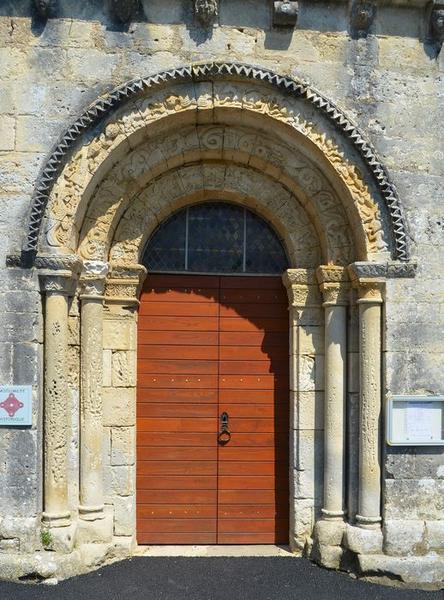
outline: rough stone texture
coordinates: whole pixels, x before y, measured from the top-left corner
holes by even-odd
[[[378,554],[382,552],[383,540],[382,532],[378,529],[365,529],[347,524],[344,537],[344,543],[347,548],[353,552],[360,555],[361,554],[367,555],[374,554]]]
[[[0,285],[0,383],[33,384],[34,398],[33,427],[25,430],[2,430],[0,437],[0,512],[4,517],[0,527],[0,575],[11,577],[37,572],[44,577],[64,577],[108,559],[114,551],[91,546],[56,560],[47,552],[24,559],[23,554],[41,550],[42,470],[43,321],[39,285],[35,272],[5,267],[5,256],[21,251],[34,183],[57,138],[92,101],[123,81],[192,62],[213,60],[242,61],[306,80],[346,112],[375,146],[399,192],[405,210],[413,258],[418,264],[417,278],[388,280],[384,319],[384,394],[444,393],[442,381],[444,308],[443,238],[444,234],[442,199],[444,192],[442,114],[444,54],[422,39],[423,8],[379,6],[373,33],[364,39],[350,39],[346,4],[306,3],[296,29],[283,32],[271,29],[269,5],[265,0],[245,3],[222,0],[217,24],[210,37],[194,21],[191,1],[144,1],[142,18],[118,32],[99,3],[64,1],[59,17],[37,27],[30,19],[28,0],[4,3],[0,17]],[[419,448],[385,448],[383,503],[385,550],[395,553],[443,552],[444,477],[443,449]],[[134,440],[135,329],[133,319],[115,314],[104,322],[104,403],[105,409],[104,464],[108,493],[115,510],[114,533],[130,541],[134,533]],[[295,496],[290,503],[294,528],[292,546],[301,552],[308,544],[322,502],[323,406],[323,319],[321,307],[309,307],[299,316],[299,358],[298,405],[292,420],[301,442],[292,449],[295,461]],[[78,407],[79,319],[70,312],[67,374],[70,391],[68,498],[74,514],[78,503]],[[387,557],[382,555],[360,556],[362,570],[399,573],[405,582],[443,578],[442,564],[433,556]],[[356,515],[357,396],[350,396],[349,515]],[[348,547],[359,553],[381,553],[382,534],[347,528]],[[356,375],[357,344],[349,335],[349,363]],[[328,550],[322,547],[325,562],[335,563],[340,552]],[[172,165],[184,153],[180,145],[168,155]],[[107,218],[106,192],[100,213],[94,215],[101,223]],[[349,378],[348,393],[357,394],[357,376]],[[414,523],[409,530],[402,524],[406,519]],[[225,153],[233,151],[229,146],[219,146]],[[182,176],[180,186],[193,179]],[[259,160],[253,151],[248,160]],[[208,175],[216,180],[217,169]],[[273,174],[281,173],[275,164]]]

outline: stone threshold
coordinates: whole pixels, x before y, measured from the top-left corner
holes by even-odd
[[[281,557],[295,557],[296,555],[292,554],[288,546],[262,545],[191,545],[149,546],[139,545],[134,551],[133,556],[159,557],[272,557],[276,556]]]

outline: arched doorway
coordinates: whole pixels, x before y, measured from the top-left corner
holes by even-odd
[[[138,325],[137,456],[137,536],[139,544],[220,544],[289,543],[289,397],[288,300],[281,276],[288,266],[285,250],[276,234],[268,224],[246,208],[224,202],[209,202],[190,206],[174,214],[154,232],[145,250],[143,262],[149,273],[141,294]]]

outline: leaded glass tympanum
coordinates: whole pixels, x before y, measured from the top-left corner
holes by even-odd
[[[280,240],[268,223],[247,209],[233,204],[222,202],[212,202],[190,206],[176,213],[159,226],[150,239],[144,252],[143,263],[150,272],[176,272],[250,274],[280,274],[289,267],[285,251]]]

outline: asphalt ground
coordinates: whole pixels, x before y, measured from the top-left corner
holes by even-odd
[[[378,585],[355,579],[345,574],[321,569],[307,560],[290,557],[230,558],[222,557],[200,558],[176,558],[138,557],[111,565],[92,573],[67,580],[53,586],[47,585],[15,584],[0,581],[0,600],[200,600],[400,600],[444,600],[444,591],[427,591],[402,589]]]

